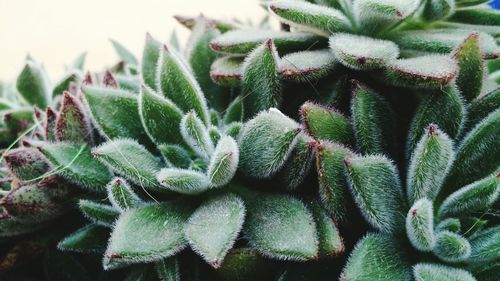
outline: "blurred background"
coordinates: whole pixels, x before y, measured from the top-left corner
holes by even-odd
[[[63,73],[65,64],[71,63],[82,52],[87,51],[86,69],[98,70],[115,62],[117,58],[109,40],[111,38],[123,44],[137,55],[141,54],[146,32],[150,33],[159,40],[167,41],[174,28],[182,42],[186,41],[189,31],[172,19],[172,15],[197,15],[202,13],[208,17],[249,19],[257,23],[266,13],[259,5],[257,0],[116,0],[0,0],[0,80],[10,80],[17,76],[23,66],[25,57],[28,53],[35,59],[43,63],[52,78],[57,78]]]

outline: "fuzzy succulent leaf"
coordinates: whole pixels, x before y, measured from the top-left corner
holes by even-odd
[[[194,170],[190,170],[174,168],[165,168],[161,169],[157,175],[157,180],[161,186],[169,190],[183,194],[193,195],[202,193],[210,189],[211,185],[209,177],[205,174],[201,172]]]
[[[9,172],[22,182],[31,181],[42,176],[49,171],[52,165],[37,149],[31,148],[22,147],[16,149],[10,150],[4,153],[3,157],[6,166],[9,170]]]
[[[328,76],[330,74],[337,68],[337,63],[334,55],[327,49],[322,50],[304,51],[287,54],[281,58],[279,66],[279,73],[282,79],[297,82],[312,82]]]
[[[470,258],[470,261],[476,263],[487,263],[497,261],[500,257],[500,226],[497,225],[480,232],[472,238],[470,242],[472,250]]]
[[[358,242],[351,253],[340,277],[341,281],[374,281],[378,280],[391,281],[410,281],[412,278],[410,263],[407,256],[404,255],[402,249],[394,242],[393,238],[382,234],[369,234]]]
[[[498,199],[500,195],[500,173],[498,174],[490,176],[470,184],[456,191],[447,197],[441,205],[438,213],[440,217],[452,217],[463,216],[474,212],[487,211]]]
[[[212,65],[210,71],[210,76],[213,81],[219,85],[226,87],[236,87],[240,85],[241,78],[242,74],[241,70],[243,62],[243,57],[235,56],[225,56],[215,60]]]
[[[404,225],[404,216],[405,205],[396,167],[391,161],[382,156],[375,155],[362,157],[358,156],[345,159],[345,163],[347,170],[349,186],[356,202],[366,220],[374,227],[383,232],[393,233]]]
[[[408,202],[411,204],[421,198],[427,198],[433,201],[438,194],[450,167],[454,160],[453,141],[435,125],[431,123],[424,134],[421,138],[411,156],[408,169],[407,182],[407,188]]]
[[[303,1],[278,0],[280,1],[273,1],[269,3],[269,10],[278,17],[280,21],[289,25],[321,35],[327,36],[334,32],[346,31],[351,29],[351,23],[347,17],[341,12],[333,8],[314,4]]]
[[[316,141],[310,137],[305,134],[298,134],[297,142],[290,155],[278,175],[278,177],[283,184],[286,190],[294,190],[302,184],[308,175],[309,175],[315,154],[314,148]]]
[[[208,160],[212,155],[214,151],[214,145],[211,139],[207,128],[202,121],[197,115],[194,111],[190,111],[182,117],[180,125],[180,131],[184,139],[189,146],[200,156]]]
[[[318,239],[318,246],[319,256],[323,257],[336,256],[342,254],[345,250],[343,238],[341,236],[336,222],[323,208],[318,202],[314,202],[310,204],[310,209],[313,215],[314,221],[315,221]]]
[[[155,268],[157,273],[160,280],[161,281],[180,281],[181,279],[178,259],[174,257],[162,260],[155,263]]]
[[[77,84],[79,83],[82,78],[78,71],[73,71],[64,75],[55,85],[52,91],[52,96],[53,98],[63,94],[64,91],[68,91],[72,85]]]
[[[279,57],[274,44],[272,40],[269,40],[255,49],[247,56],[242,67],[242,93],[244,104],[244,113],[247,118],[251,118],[261,111],[278,106],[281,102],[281,83],[278,74]]]
[[[458,234],[448,231],[440,231],[436,236],[436,243],[433,252],[438,258],[446,262],[453,263],[466,261],[470,257],[471,253],[471,246],[468,240],[464,237]]]
[[[413,266],[413,271],[414,277],[416,281],[476,281],[473,275],[469,272],[465,270],[439,264],[423,263],[419,263]]]
[[[110,39],[111,42],[116,52],[122,61],[128,64],[133,65],[138,65],[138,61],[134,54],[123,45],[117,41],[112,39]]]
[[[103,163],[119,174],[128,179],[135,184],[147,189],[158,191],[165,191],[156,180],[156,174],[162,167],[162,166],[159,160],[142,146],[134,140],[130,139],[115,139],[102,144],[99,146],[93,149],[92,154]]]
[[[240,148],[240,167],[247,175],[258,178],[268,178],[281,169],[290,155],[297,142],[297,136],[300,131],[297,123],[276,109],[269,109],[271,110],[261,112],[254,118],[246,123],[239,142]]]
[[[233,122],[243,122],[244,118],[244,114],[243,101],[241,97],[242,96],[237,96],[229,105],[225,112],[223,122],[224,120],[224,124],[228,125]]]
[[[468,9],[461,9],[456,11],[448,20],[453,21],[464,23],[480,25],[485,25],[500,26],[500,13],[493,9],[470,8]]]
[[[157,81],[157,89],[164,95],[177,105],[180,109],[186,112],[194,110],[203,123],[207,125],[209,124],[209,114],[205,98],[199,84],[184,61],[174,52],[168,50],[165,45],[161,50],[158,64]]]
[[[302,261],[316,258],[318,254],[318,243],[316,230],[313,218],[310,212],[301,201],[290,196],[278,195],[266,195],[262,194],[247,203],[248,212],[244,230],[247,237],[253,247],[266,256],[286,260]]]
[[[427,21],[435,21],[439,20],[444,19],[451,15],[455,12],[455,0],[430,0],[426,2],[422,13],[422,17]]]
[[[273,268],[271,262],[260,254],[255,249],[247,247],[240,248],[235,248],[228,252],[221,267],[216,272],[226,280],[243,281],[250,281],[259,278],[269,276],[269,273],[273,274]]]
[[[494,111],[498,108],[500,108],[500,87],[472,101],[468,109],[467,119],[462,132],[466,132],[473,127],[489,114]]]
[[[155,90],[157,85],[156,80],[157,66],[160,55],[160,49],[162,45],[160,41],[155,40],[149,33],[146,35],[145,46],[143,50],[141,68],[142,66],[142,78],[145,84],[151,88]]]
[[[457,60],[459,71],[456,81],[458,89],[464,98],[469,102],[471,101],[480,95],[482,89],[484,68],[482,56],[479,43],[479,33],[473,33],[467,37],[463,43],[454,50],[453,57]]]
[[[419,57],[395,60],[388,63],[385,73],[385,79],[387,83],[397,86],[414,88],[433,89],[440,88],[449,84],[455,77],[458,73],[458,66],[454,59],[443,55],[428,55]]]
[[[51,90],[45,69],[40,65],[33,61],[27,61],[26,65],[22,70],[18,77],[16,82],[16,86],[18,91],[21,95],[29,104],[38,106],[40,108],[44,108],[48,105],[50,97],[50,90]]]
[[[157,261],[173,255],[183,249],[187,245],[184,235],[184,226],[189,216],[190,212],[187,207],[182,207],[174,202],[153,204],[134,209],[130,209],[121,214],[114,227],[106,252],[103,263],[105,269],[111,269],[124,266],[128,264]]]
[[[91,200],[81,199],[78,204],[79,207],[84,216],[90,220],[94,223],[99,225],[108,227],[112,227],[120,214],[119,211],[112,206],[96,202]]]
[[[186,168],[190,166],[191,161],[189,153],[182,147],[178,145],[173,144],[171,145],[159,145],[158,148],[167,163],[171,166],[181,168]]]
[[[119,210],[124,211],[130,208],[134,208],[139,207],[143,203],[141,199],[136,195],[130,186],[125,179],[116,177],[107,185],[108,197],[110,201],[115,208]]]
[[[47,107],[45,115],[44,126],[44,136],[45,140],[54,142],[56,140],[55,131],[56,122],[58,113],[51,108],[52,107]]]
[[[151,140],[157,144],[183,144],[183,139],[179,129],[183,113],[176,105],[169,100],[162,97],[148,87],[142,87],[139,97],[139,111],[142,123]]]
[[[77,145],[65,143],[45,143],[38,149],[57,167],[57,171],[71,182],[78,185],[89,189],[96,192],[105,192],[104,186],[111,180],[112,175],[109,169],[92,156],[89,148],[84,145]]]
[[[432,203],[429,199],[425,198],[421,198],[416,201],[410,209],[406,217],[406,229],[407,235],[412,245],[417,249],[425,252],[429,252],[433,249],[435,242],[434,228],[433,226],[434,222],[433,207]]]
[[[57,141],[67,141],[75,143],[91,143],[92,139],[92,133],[90,124],[88,119],[86,116],[83,108],[79,101],[68,92],[64,92],[61,103],[61,108],[56,121],[55,130],[55,136]]]
[[[103,226],[96,224],[90,224],[83,227],[65,237],[57,246],[59,250],[68,251],[72,251],[82,253],[102,253],[105,251],[107,242],[109,238],[109,229]]]
[[[357,0],[353,2],[353,11],[359,31],[367,33],[373,33],[381,31],[403,20],[413,14],[420,4],[420,0],[410,0],[406,1],[392,0]]]
[[[228,136],[223,136],[218,142],[209,164],[207,172],[207,176],[209,177],[211,184],[215,187],[219,187],[225,185],[230,182],[236,172],[238,166],[239,158],[239,153],[238,146],[236,142],[232,137]]]
[[[186,238],[193,249],[206,261],[214,268],[218,268],[221,264],[228,251],[232,248],[243,225],[246,211],[243,200],[233,194],[227,194],[215,197],[203,203],[190,217],[186,225],[185,232]]]
[[[389,62],[398,58],[399,54],[399,49],[397,45],[390,41],[377,39],[365,36],[353,35],[345,33],[338,33],[330,37],[330,47],[337,60],[345,66],[357,70],[367,70],[383,68]]]

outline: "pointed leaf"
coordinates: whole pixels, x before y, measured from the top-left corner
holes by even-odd
[[[295,146],[291,152],[289,157],[283,166],[283,167],[277,176],[283,184],[284,188],[287,190],[293,190],[300,186],[309,174],[315,155],[314,148],[316,144],[316,141],[310,137],[302,133],[298,135],[297,142]]]
[[[425,20],[430,21],[435,21],[447,18],[455,12],[455,0],[430,0],[425,3],[425,6],[422,15]]]
[[[238,146],[236,142],[233,138],[228,136],[224,136],[219,140],[209,164],[207,172],[207,176],[209,177],[211,184],[215,187],[219,187],[225,185],[230,182],[236,172],[238,166],[239,158],[239,153]]]
[[[491,227],[481,232],[477,235],[471,240],[471,245],[472,251],[471,255],[470,260],[475,263],[487,263],[491,262],[498,261],[500,254],[500,228],[497,224],[497,226]]]
[[[433,207],[432,203],[428,198],[423,198],[416,201],[410,209],[406,217],[406,229],[407,235],[411,243],[417,250],[425,252],[430,252],[435,245],[435,239],[433,225],[434,224]]]
[[[66,251],[72,251],[82,253],[102,253],[105,251],[109,236],[109,229],[105,227],[101,226],[97,224],[90,224],[82,228],[81,228],[65,237],[57,246],[59,250]]]
[[[471,254],[471,246],[468,240],[462,236],[452,232],[447,231],[443,231],[438,233],[436,237],[436,244],[433,251],[436,256],[443,261],[451,263],[463,262],[469,258]]]
[[[197,154],[205,159],[210,159],[210,158],[214,151],[214,145],[211,139],[208,131],[206,127],[201,120],[194,111],[190,111],[182,117],[180,125],[180,131],[183,137],[186,142]]]
[[[457,86],[464,98],[469,102],[476,98],[480,93],[482,88],[484,67],[479,42],[479,33],[473,33],[467,37],[463,43],[454,50],[453,57],[457,60],[459,68],[459,73],[456,79]]]
[[[186,168],[190,166],[191,161],[190,157],[188,153],[185,149],[178,145],[159,145],[158,148],[163,156],[166,162],[171,166],[181,168]]]
[[[289,54],[282,57],[279,66],[279,72],[282,78],[288,80],[298,82],[311,82],[325,77],[332,73],[338,65],[333,54],[329,50],[325,49],[324,50],[308,51],[303,51]]]
[[[31,181],[45,174],[51,169],[52,165],[37,149],[31,148],[22,147],[16,149],[10,150],[4,153],[3,156],[6,166],[11,174],[15,176],[18,180],[23,181]]]
[[[159,60],[160,54],[160,49],[163,44],[155,39],[148,33],[146,35],[145,45],[143,50],[141,68],[142,66],[142,78],[145,84],[151,88],[156,89],[157,84],[156,80],[157,66]]]
[[[233,122],[243,122],[244,116],[243,106],[243,102],[241,96],[237,96],[229,105],[227,109],[226,110],[224,117],[224,124],[229,124]]]
[[[103,75],[101,85],[105,87],[120,89],[118,82],[115,77],[115,75],[110,71],[112,70],[106,70]]]
[[[51,90],[45,69],[40,65],[32,61],[27,61],[27,62],[23,69],[19,75],[16,82],[16,86],[18,91],[21,95],[29,104],[38,106],[40,108],[45,108],[48,104]]]
[[[86,218],[87,218],[96,224],[108,227],[112,227],[120,214],[119,211],[112,206],[99,203],[89,200],[81,199],[78,204],[80,209]]]
[[[386,29],[412,15],[419,6],[421,0],[409,0],[405,1],[393,0],[357,0],[353,2],[353,12],[358,24],[358,30],[367,33],[374,33]]]
[[[174,168],[165,168],[160,170],[157,176],[157,182],[164,187],[169,190],[183,194],[193,195],[205,192],[206,191],[211,188],[210,179],[203,173],[194,170],[190,170]]]
[[[47,107],[45,117],[44,128],[45,140],[54,142],[56,140],[55,131],[57,116],[57,112],[52,109],[51,107]]]
[[[413,269],[414,276],[416,281],[477,281],[472,274],[465,270],[442,265],[441,264],[419,263],[414,266]]]
[[[226,135],[233,137],[235,139],[239,139],[240,137],[240,132],[242,131],[244,124],[241,122],[232,122],[226,126],[224,131]]]
[[[80,72],[73,71],[75,72],[70,72],[64,76],[57,82],[52,91],[52,97],[55,97],[63,94],[64,91],[69,91],[70,88],[73,83],[78,84],[81,80],[82,78]]]
[[[310,206],[316,225],[316,229],[318,234],[318,240],[319,256],[324,257],[337,256],[341,254],[345,251],[344,243],[343,239],[340,234],[336,221],[329,216],[318,202],[313,202]]]
[[[219,85],[226,87],[236,87],[240,85],[241,78],[242,72],[243,57],[225,56],[215,60],[212,65],[210,71],[210,76],[213,81]]]
[[[466,123],[463,128],[462,133],[466,133],[484,118],[489,114],[498,108],[500,108],[500,87],[478,98],[471,102],[468,111]]]
[[[112,39],[110,39],[111,42],[116,52],[119,56],[121,60],[128,64],[133,65],[138,65],[138,61],[134,54],[130,51],[124,46],[120,43]]]
[[[445,230],[453,232],[459,232],[462,226],[461,227],[461,222],[459,219],[455,218],[448,218],[443,220],[436,225],[435,231],[438,232],[445,231]]]
[[[124,178],[115,178],[107,185],[108,197],[113,206],[120,211],[124,211],[130,208],[135,208],[141,206],[143,202],[134,192]]]
[[[64,92],[61,104],[61,108],[56,121],[55,133],[57,141],[67,141],[75,143],[91,143],[93,139],[89,121],[85,114],[82,106],[79,101],[68,92]]]

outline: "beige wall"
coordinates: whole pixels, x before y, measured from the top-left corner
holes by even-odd
[[[73,0],[0,0],[0,80],[13,79],[21,69],[25,57],[28,52],[37,60],[43,62],[53,78],[57,78],[62,73],[64,66],[82,52],[87,51],[87,68],[100,69],[114,62],[116,58],[108,39],[113,38],[125,45],[136,54],[140,54],[146,32],[150,32],[154,37],[166,41],[174,28],[184,40],[189,32],[172,19],[172,15],[178,14],[187,15],[196,15],[202,12],[207,16],[227,18],[249,18],[257,22],[264,14],[264,10],[258,5],[258,0],[96,0],[77,1]]]

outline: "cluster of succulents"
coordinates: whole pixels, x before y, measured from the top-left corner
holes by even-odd
[[[0,169],[0,279],[11,280],[346,280],[493,281],[500,275],[500,143],[500,59],[500,13],[484,6],[482,0],[320,0],[314,1],[280,0],[261,4],[282,24],[280,32],[264,21],[258,27],[238,21],[178,16],[176,20],[193,31],[184,49],[175,37],[165,45],[148,34],[140,61],[119,42],[111,41],[121,61],[103,73],[83,73],[84,55],[76,59],[59,82],[51,83],[42,65],[29,58],[16,82],[0,89],[0,146],[2,150]]]

